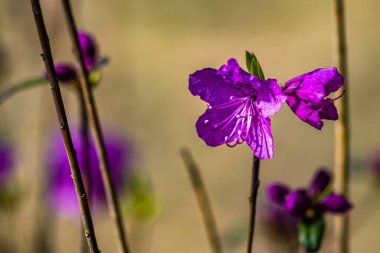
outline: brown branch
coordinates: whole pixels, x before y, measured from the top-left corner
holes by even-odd
[[[349,148],[350,144],[349,113],[348,99],[350,94],[348,84],[347,48],[345,29],[345,25],[344,0],[334,0],[335,8],[336,31],[337,53],[337,61],[338,67],[345,80],[345,88],[346,94],[340,99],[336,101],[339,118],[335,125],[335,191],[347,196],[349,189],[349,172],[350,152]],[[335,217],[335,236],[336,246],[335,253],[349,253],[349,218],[348,213],[344,215]]]
[[[100,163],[100,168],[107,198],[110,215],[114,222],[116,231],[117,241],[122,252],[129,253],[129,249],[121,211],[116,192],[113,186],[110,171],[109,162],[102,133],[100,122],[98,115],[89,77],[89,73],[85,65],[83,54],[80,48],[78,33],[71,6],[69,0],[62,0],[64,11],[70,34],[74,48],[75,53],[80,64],[82,72],[85,82],[81,82],[80,88],[81,88],[86,106],[87,114],[89,118],[90,124],[94,134],[95,144]]]
[[[223,253],[220,237],[217,228],[214,215],[211,206],[209,198],[198,167],[192,157],[190,152],[187,148],[183,148],[180,150],[180,154],[186,167],[190,177],[193,189],[198,201],[198,205],[201,213],[206,230],[209,244],[211,248],[214,253]]]
[[[67,154],[78,200],[81,212],[82,220],[84,231],[90,251],[96,253],[100,252],[97,243],[89,206],[87,200],[87,196],[82,179],[78,162],[72,140],[61,94],[57,76],[55,71],[54,64],[47,33],[42,14],[39,0],[31,0],[32,8],[43,54],[41,55],[45,64],[49,79],[50,87],[54,101],[62,136]]]
[[[255,226],[256,206],[258,191],[259,186],[260,182],[259,179],[260,163],[260,159],[255,156],[253,156],[252,174],[251,185],[251,191],[249,199],[250,206],[249,223],[248,235],[246,252],[251,253],[253,248],[254,230]]]

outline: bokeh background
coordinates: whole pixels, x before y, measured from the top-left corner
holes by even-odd
[[[95,93],[103,125],[118,129],[133,140],[137,148],[136,168],[145,172],[149,177],[159,206],[157,216],[146,221],[127,221],[131,239],[131,246],[136,253],[161,253],[165,252],[198,253],[209,252],[205,232],[187,174],[179,155],[179,148],[183,146],[190,148],[201,170],[208,189],[226,252],[243,252],[248,212],[248,201],[252,152],[245,144],[232,149],[226,147],[210,148],[197,136],[194,124],[207,105],[188,91],[188,74],[205,67],[219,68],[230,57],[236,58],[244,66],[244,50],[256,52],[267,77],[276,78],[281,82],[316,68],[334,66],[334,25],[332,1],[280,0],[263,1],[191,0],[138,0],[72,1],[79,27],[95,34],[102,54],[110,57],[111,62],[102,72],[102,80]],[[48,135],[57,125],[52,100],[47,86],[43,86],[19,94],[0,106],[0,125],[3,135],[14,145],[17,152],[17,164],[13,180],[23,188],[23,201],[11,212],[0,213],[1,239],[14,247],[12,252],[33,252],[37,232],[40,226],[48,227],[55,252],[80,252],[80,219],[53,218],[43,201],[46,176],[44,157]],[[349,51],[349,66],[353,169],[351,197],[355,205],[352,215],[352,252],[380,252],[377,230],[380,222],[378,194],[370,186],[362,161],[369,151],[379,146],[379,92],[380,38],[378,31],[380,20],[378,13],[380,3],[375,0],[347,1],[347,31]],[[326,123],[322,131],[317,131],[296,118],[287,106],[283,106],[280,112],[272,118],[272,129],[275,140],[275,159],[262,162],[259,208],[261,213],[265,212],[265,185],[272,181],[282,181],[295,186],[307,185],[316,168],[323,165],[333,169],[334,149],[334,128],[331,122]],[[0,0],[0,88],[3,89],[21,80],[40,75],[44,68],[40,55],[40,47],[29,1]],[[55,60],[73,60],[71,45],[63,16],[60,1],[44,0],[42,4]],[[116,252],[113,236],[112,225],[105,211],[96,215],[95,224],[99,245],[103,252]],[[268,237],[264,225],[256,229],[256,251],[261,253],[284,252],[274,247],[275,239]],[[74,124],[78,122],[78,103],[72,91],[65,89],[63,95],[70,121]],[[331,252],[331,237],[323,246],[322,252]],[[333,229],[329,222],[328,233]]]

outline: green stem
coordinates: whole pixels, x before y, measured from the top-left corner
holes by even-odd
[[[24,81],[23,81],[8,88],[0,92],[0,104],[4,103],[7,99],[19,92],[24,90],[32,88],[37,86],[46,84],[48,81],[43,77],[39,77]]]

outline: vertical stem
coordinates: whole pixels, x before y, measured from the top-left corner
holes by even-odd
[[[255,225],[256,207],[256,203],[258,192],[259,185],[260,183],[259,179],[260,163],[260,159],[255,156],[253,156],[252,176],[251,183],[251,191],[249,199],[250,206],[249,223],[248,235],[246,253],[251,253],[253,248],[254,231]]]
[[[198,167],[195,163],[192,157],[190,152],[186,147],[180,150],[181,156],[189,174],[194,192],[196,195],[198,202],[199,209],[200,209],[204,224],[205,225],[208,238],[208,241],[213,253],[223,253],[220,237],[217,228],[214,215],[211,206],[209,198]]]
[[[84,97],[87,113],[89,117],[90,124],[94,134],[95,144],[100,163],[100,168],[107,198],[110,215],[115,224],[115,230],[120,250],[125,253],[129,253],[129,247],[127,242],[126,235],[119,203],[117,197],[117,195],[112,183],[108,158],[101,129],[100,121],[98,115],[89,77],[89,72],[85,65],[82,51],[80,49],[78,34],[76,25],[69,0],[62,0],[66,19],[70,33],[76,56],[77,56],[85,82],[81,82],[80,86]]]
[[[78,86],[78,95],[80,111],[80,136],[81,140],[80,141],[81,145],[80,148],[82,149],[81,152],[83,155],[83,168],[82,168],[85,186],[88,196],[88,202],[91,207],[91,195],[92,189],[90,161],[90,144],[89,127],[87,113],[86,111],[84,97],[81,90]],[[81,247],[82,253],[87,253],[88,251],[86,244],[86,238],[82,237],[81,243],[82,243]]]
[[[42,56],[49,78],[50,87],[54,101],[61,132],[68,158],[78,200],[81,212],[82,220],[84,231],[90,251],[96,253],[100,252],[97,243],[94,229],[90,211],[87,200],[87,196],[82,179],[78,162],[72,140],[61,94],[57,76],[55,71],[54,64],[47,33],[42,14],[39,0],[31,0],[31,3],[35,21],[43,53]]]
[[[345,23],[344,0],[334,0],[335,8],[336,33],[337,51],[337,61],[338,67],[345,80],[345,95],[340,99],[336,101],[339,118],[335,125],[335,190],[340,193],[346,195],[348,194],[349,182],[349,172],[350,152],[349,147],[350,143],[349,136],[350,138],[349,127],[349,115],[348,100],[350,95],[348,83],[347,48],[346,42]],[[335,253],[349,253],[349,216],[346,214],[335,218],[335,236],[336,246]]]

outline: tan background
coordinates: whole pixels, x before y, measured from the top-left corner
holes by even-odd
[[[235,57],[244,67],[244,50],[255,51],[267,76],[283,82],[299,74],[321,67],[334,66],[332,1],[282,0],[261,1],[193,0],[164,0],[73,1],[79,26],[96,34],[101,52],[111,58],[111,64],[104,69],[102,82],[96,91],[97,102],[104,125],[116,126],[129,135],[139,144],[140,153],[138,167],[145,169],[149,174],[161,207],[161,214],[154,223],[144,226],[140,243],[136,234],[131,244],[136,252],[161,253],[165,252],[196,253],[209,252],[201,220],[186,172],[178,154],[179,147],[185,145],[192,149],[208,187],[220,229],[223,233],[244,224],[247,219],[249,180],[252,153],[245,144],[232,149],[227,147],[209,148],[197,136],[194,125],[198,117],[205,109],[205,103],[190,94],[187,88],[188,75],[198,69],[209,67],[219,68],[230,57]],[[24,186],[28,195],[20,209],[3,217],[11,228],[7,236],[16,244],[19,252],[30,252],[35,226],[40,223],[36,217],[45,211],[38,194],[43,176],[42,158],[47,135],[56,124],[52,101],[47,86],[17,96],[0,107],[1,125],[7,135],[17,146],[19,158],[16,180]],[[379,91],[380,37],[378,33],[380,18],[378,11],[380,4],[375,0],[347,1],[347,18],[351,99],[352,152],[355,160],[363,158],[370,149],[380,145],[378,130],[380,126],[378,97]],[[301,122],[284,106],[272,120],[272,128],[275,139],[275,159],[262,162],[262,177],[261,200],[265,184],[274,180],[280,180],[295,186],[306,185],[314,171],[319,165],[333,166],[334,127],[330,121],[320,132]],[[0,46],[7,54],[0,62],[2,87],[42,73],[43,65],[39,55],[40,49],[29,1],[0,0],[0,15],[1,29]],[[354,178],[352,193],[354,202],[358,201],[353,212],[354,234],[351,242],[352,252],[380,252],[377,229],[380,223],[380,217],[374,209],[379,205],[377,196],[369,192],[365,177]],[[67,30],[62,16],[60,1],[44,0],[43,5],[55,60],[72,60]],[[56,226],[56,252],[79,252],[79,220],[60,220]],[[98,215],[95,223],[102,252],[115,252],[111,226],[106,215]],[[70,118],[76,123],[77,105],[73,93],[65,89],[64,97]],[[270,253],[270,242],[263,237],[260,226],[257,230],[257,253]],[[236,247],[230,247],[225,243],[226,252],[243,252],[244,240]],[[372,199],[364,204],[358,204],[368,197]],[[325,247],[324,252],[331,252]]]

